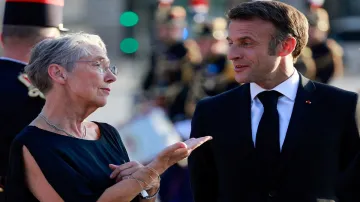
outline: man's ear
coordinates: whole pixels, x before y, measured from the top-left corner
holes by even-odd
[[[295,50],[295,49],[297,42],[295,38],[293,37],[287,37],[280,45],[278,50],[278,54],[279,56],[283,56],[283,57],[293,53],[292,52]]]
[[[61,84],[65,84],[65,83],[67,79],[67,72],[65,68],[57,64],[50,64],[48,69],[48,73],[50,77],[51,77],[54,82]]]

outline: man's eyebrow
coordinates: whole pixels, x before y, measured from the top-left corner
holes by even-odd
[[[236,38],[235,41],[240,41],[248,39],[253,40],[254,40],[252,37],[248,36],[244,36],[242,37]],[[226,40],[231,41],[233,41],[228,37],[226,37]]]
[[[255,40],[251,37],[249,36],[244,36],[236,39],[237,41],[249,39],[251,40]]]

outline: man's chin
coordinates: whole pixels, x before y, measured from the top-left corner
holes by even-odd
[[[238,83],[242,84],[245,83],[249,83],[250,82],[245,75],[235,75],[235,79]]]

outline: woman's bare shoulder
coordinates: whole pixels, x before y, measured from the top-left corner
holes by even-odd
[[[28,149],[24,144],[22,147],[24,162],[25,174],[27,185],[30,191],[39,201],[50,202],[61,202],[63,201],[56,191],[54,189],[49,183],[46,179],[39,166],[34,158]]]

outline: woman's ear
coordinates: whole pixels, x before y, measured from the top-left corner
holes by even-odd
[[[64,84],[66,82],[67,76],[67,72],[65,68],[60,65],[56,64],[50,64],[48,69],[48,73],[50,77],[51,77],[53,81],[60,84]]]

